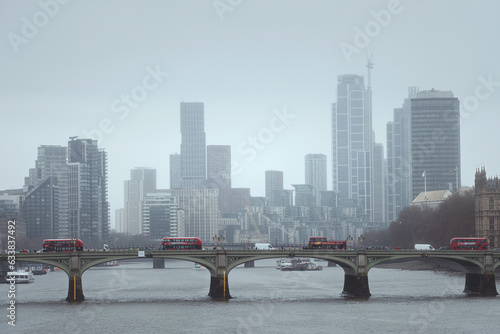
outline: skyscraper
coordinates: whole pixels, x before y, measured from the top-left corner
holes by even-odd
[[[180,154],[174,153],[175,154],[170,154],[169,160],[170,166],[170,189],[176,189],[181,188],[181,158]]]
[[[267,202],[267,206],[275,206],[275,191],[279,191],[283,190],[283,172],[281,171],[267,170],[269,171],[265,171],[265,195]]]
[[[332,174],[333,190],[338,192],[341,199],[355,199],[367,216],[373,221],[372,202],[372,135],[371,92],[370,88],[366,89],[364,83],[364,77],[356,75],[342,75],[338,77],[337,94],[337,102],[332,105]]]
[[[98,144],[96,140],[88,139],[78,139],[72,138],[68,143],[68,189],[69,199],[68,203],[69,209],[69,235],[82,239],[84,243],[90,247],[102,247],[102,243],[108,240],[109,234],[109,205],[107,197],[107,153],[98,148]]]
[[[123,218],[124,214],[124,208],[118,208],[120,209],[115,209],[115,231],[118,233],[125,233],[124,220]]]
[[[373,183],[372,187],[374,196],[373,197],[373,222],[379,223],[384,227],[386,227],[387,221],[387,214],[386,216],[387,208],[386,181],[387,177],[386,168],[386,161],[384,158],[384,148],[382,144],[378,143],[374,143],[373,150]]]
[[[388,221],[395,221],[402,209],[409,206],[413,199],[411,189],[411,106],[410,99],[416,97],[418,91],[418,87],[409,87],[408,92],[408,96],[404,101],[402,108],[394,108],[394,120],[387,123],[387,199],[387,215]]]
[[[305,184],[313,185],[314,196],[316,200],[316,205],[320,207],[320,192],[327,190],[327,160],[326,155],[322,154],[309,154],[305,156]]]
[[[420,92],[411,101],[411,111],[412,191],[413,198],[417,197],[422,191],[447,190],[453,191],[460,188],[460,121],[459,100],[454,97],[452,92],[437,91],[433,90]]]
[[[212,237],[218,233],[218,229],[220,218],[220,214],[218,206],[218,189],[171,189],[170,193],[178,199],[178,204],[184,215],[183,219],[184,223],[183,235],[178,236],[195,237],[199,237],[205,244],[213,241]],[[179,234],[182,232],[179,228]]]
[[[152,240],[160,241],[164,237],[177,237],[184,236],[184,228],[183,215],[177,203],[177,197],[173,196],[168,190],[159,190],[153,193],[147,193],[145,196],[143,205],[142,220],[143,225],[142,227],[143,235],[151,237]]]
[[[59,190],[57,186],[57,178],[53,176],[47,178],[42,182],[31,188],[31,190],[27,192],[23,205],[23,217],[26,223],[26,236],[29,238],[33,237],[56,238],[58,237],[59,216]]]
[[[231,198],[233,194],[231,187],[231,145],[207,145],[207,188],[215,188],[219,189],[219,207],[222,215],[232,213]]]
[[[298,206],[307,207],[311,207],[316,205],[316,200],[314,192],[315,188],[313,185],[309,184],[293,184],[295,185],[291,185],[295,188],[295,206],[300,207]]]
[[[68,223],[68,189],[67,176],[68,170],[67,159],[68,151],[67,147],[56,145],[43,145],[37,148],[37,158],[35,162],[35,168],[31,168],[29,172],[29,176],[25,178],[26,197],[27,201],[23,207],[27,229],[28,237],[41,236],[48,238],[65,238],[69,237]],[[45,197],[43,201],[41,197]]]
[[[211,184],[213,188],[214,187],[221,189],[227,189],[231,188],[231,145],[207,145],[207,182]]]
[[[156,169],[150,168],[136,168],[131,170],[130,175],[130,180],[125,181],[124,186],[125,189],[124,194],[124,233],[131,235],[143,234],[142,227],[143,225],[142,220],[143,202],[146,194],[154,192],[156,189]]]
[[[181,167],[181,188],[196,188],[200,189],[206,187],[206,137],[204,127],[204,104],[200,102],[180,102],[181,138],[181,147],[180,151]]]

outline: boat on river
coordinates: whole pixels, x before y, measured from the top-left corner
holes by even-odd
[[[7,281],[11,281],[11,278],[14,278],[16,284],[30,283],[34,282],[33,273],[30,271],[23,271],[19,270],[15,272],[8,272],[6,278]]]
[[[286,258],[284,259],[278,260],[276,265],[276,269],[283,271],[309,271],[322,270],[322,266],[310,261],[310,259],[306,258]]]

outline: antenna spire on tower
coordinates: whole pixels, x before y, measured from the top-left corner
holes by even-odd
[[[367,70],[367,85],[371,90],[371,69],[373,68],[373,64],[372,60],[373,58],[373,54],[368,55],[370,56],[367,55],[367,66],[366,64]]]

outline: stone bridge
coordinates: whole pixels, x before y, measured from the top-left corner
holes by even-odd
[[[248,262],[265,259],[293,257],[314,258],[321,259],[333,262],[343,268],[345,274],[343,291],[343,295],[358,297],[366,297],[370,296],[368,280],[368,273],[371,268],[379,264],[390,261],[403,261],[419,259],[428,260],[437,259],[451,261],[459,264],[463,267],[466,274],[464,292],[490,296],[497,295],[495,276],[495,269],[500,266],[500,253],[489,251],[446,251],[390,250],[339,250],[285,249],[268,251],[254,250],[213,250],[176,251],[168,250],[124,251],[105,251],[94,252],[90,251],[49,253],[16,253],[16,262],[24,261],[47,264],[57,267],[66,272],[69,278],[67,301],[84,300],[82,285],[82,276],[85,271],[93,266],[111,261],[143,258],[183,260],[201,264],[209,270],[211,277],[209,296],[218,299],[227,299],[232,298],[229,291],[228,276],[231,270],[237,266]],[[0,261],[7,261],[7,254],[1,254]]]

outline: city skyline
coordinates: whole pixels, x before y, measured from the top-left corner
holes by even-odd
[[[180,1],[152,2],[147,6],[131,1],[109,2],[105,5],[71,2],[53,7],[48,19],[29,31],[27,24],[45,13],[39,1],[7,1],[0,3],[0,47],[4,56],[0,86],[0,107],[6,120],[1,125],[4,138],[9,140],[2,150],[6,162],[0,168],[0,189],[20,188],[36,157],[39,145],[64,145],[70,136],[93,137],[108,154],[109,196],[111,212],[123,206],[123,182],[134,167],[149,166],[158,170],[158,188],[169,188],[169,154],[179,153],[180,141],[178,105],[183,101],[204,102],[206,145],[231,145],[234,168],[231,181],[234,188],[251,188],[251,196],[264,196],[265,170],[284,171],[284,189],[304,183],[303,159],[306,154],[326,154],[328,163],[328,190],[331,186],[330,105],[336,101],[337,75],[352,74],[366,76],[367,55],[373,54],[371,79],[375,141],[386,146],[385,124],[393,119],[393,109],[401,107],[409,86],[453,92],[461,104],[461,184],[473,187],[476,166],[484,164],[493,175],[500,172],[500,160],[490,153],[498,119],[497,111],[500,104],[500,75],[496,66],[500,51],[492,42],[499,27],[495,15],[500,5],[493,1],[482,2],[481,6],[467,2],[402,1],[394,9],[387,0],[347,4],[319,1],[313,4],[303,1],[244,2],[223,13],[217,11],[210,1],[193,5]],[[128,25],[131,14],[147,18]],[[87,17],[95,17],[95,24],[89,26]]]

